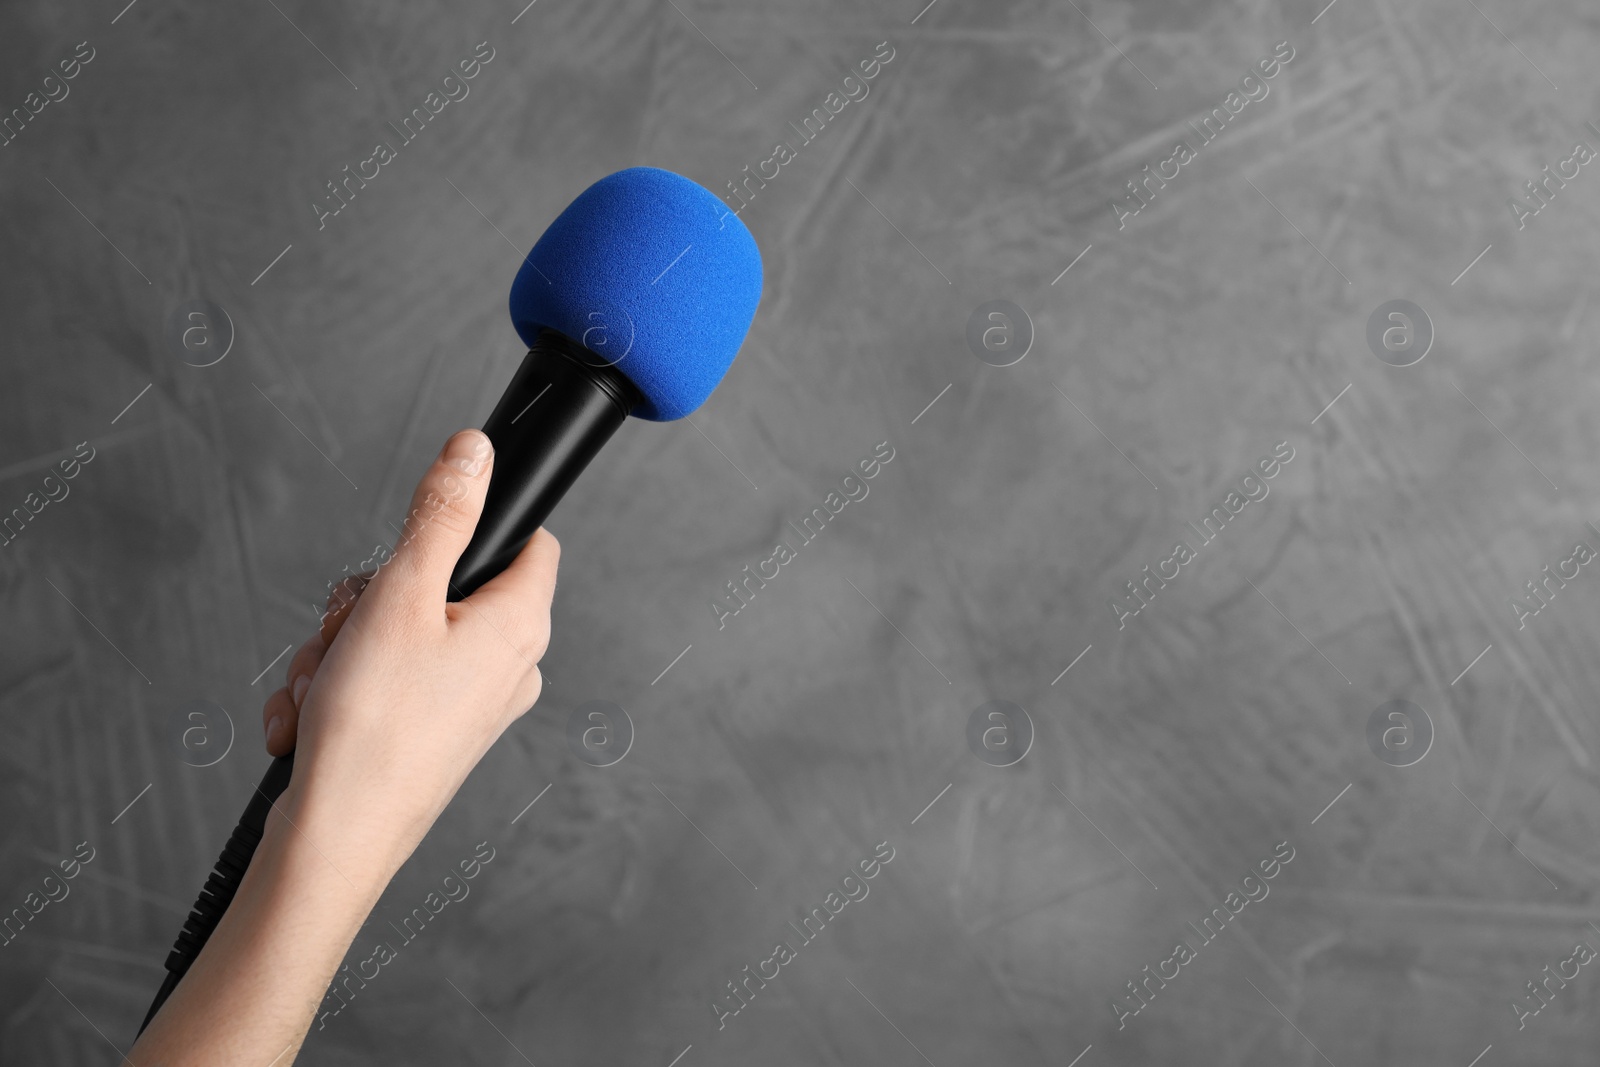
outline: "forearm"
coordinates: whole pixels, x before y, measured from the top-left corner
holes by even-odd
[[[238,892],[203,951],[130,1053],[134,1064],[281,1067],[291,1063],[334,974],[355,935],[404,856],[371,845],[326,801],[311,803],[292,784],[270,814],[263,837]]]

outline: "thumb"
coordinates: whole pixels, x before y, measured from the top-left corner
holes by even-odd
[[[463,430],[452,436],[417,485],[391,563],[381,569],[365,596],[383,602],[399,600],[406,606],[442,611],[448,595],[450,575],[472,536],[481,513],[493,464],[493,448],[487,436],[478,430]]]

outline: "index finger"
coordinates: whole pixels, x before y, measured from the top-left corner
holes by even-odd
[[[561,547],[553,534],[541,526],[505,570],[465,599],[464,604],[491,609],[491,614],[521,616],[534,609],[547,615],[555,590]]]

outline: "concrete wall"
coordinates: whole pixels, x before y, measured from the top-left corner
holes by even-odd
[[[763,249],[767,289],[753,330],[724,386],[689,422],[627,426],[550,521],[566,547],[544,698],[490,753],[380,904],[349,958],[359,961],[480,841],[496,851],[476,882],[308,1042],[301,1063],[960,1064],[1441,1064],[1593,1063],[1599,978],[1588,966],[1518,1028],[1524,984],[1600,938],[1598,585],[1585,565],[1535,615],[1512,602],[1597,534],[1593,255],[1600,179],[1572,146],[1600,147],[1600,20],[1581,0],[963,3],[500,2],[428,4],[116,1],[91,6],[14,2],[0,16],[0,109],[44,104],[0,146],[0,513],[62,490],[0,548],[0,909],[20,908],[51,866],[87,841],[95,859],[0,951],[0,1060],[107,1064],[130,1043],[184,913],[264,766],[258,713],[332,578],[390,540],[416,478],[450,430],[482,422],[522,355],[504,304],[519,258],[552,217],[594,178],[637,163],[672,168],[721,193],[788,143],[794,155],[740,212]],[[713,601],[883,441],[895,454],[869,488],[720,630]],[[483,41],[494,59],[335,216],[312,207]],[[624,707],[636,734],[622,762],[595,768],[568,747],[569,718],[593,699]],[[895,857],[811,944],[789,929],[883,841]],[[719,1030],[714,1002],[787,937],[798,956]],[[797,127],[883,42],[893,56],[808,144]],[[1209,943],[1191,926],[1232,899],[1239,914]],[[82,441],[93,456],[69,482],[43,480]],[[970,324],[1025,358],[969,347]],[[1179,976],[1132,999],[1144,967]]]

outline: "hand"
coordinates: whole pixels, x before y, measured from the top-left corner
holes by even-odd
[[[447,603],[451,571],[469,541],[482,508],[493,460],[490,441],[477,430],[454,435],[418,485],[399,545],[374,574],[347,579],[335,588],[320,630],[299,649],[288,667],[289,685],[270,695],[262,712],[271,754],[297,753],[293,779],[281,805],[299,826],[303,818],[318,827],[308,835],[323,849],[353,849],[386,880],[412,851],[490,745],[537,700],[543,684],[537,665],[547,646],[560,545],[540,529],[507,570],[460,603]]]

